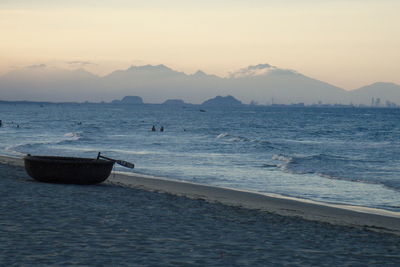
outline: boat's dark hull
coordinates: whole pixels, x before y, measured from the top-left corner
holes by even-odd
[[[100,183],[106,180],[110,174],[113,167],[114,162],[106,160],[85,158],[64,157],[46,156],[29,156],[24,157],[25,167],[26,170],[29,175],[36,180],[43,182],[53,183],[76,184],[93,184]]]

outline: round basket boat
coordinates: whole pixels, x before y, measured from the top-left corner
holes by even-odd
[[[42,182],[72,184],[96,184],[105,181],[109,176],[114,165],[114,161],[99,159],[82,158],[72,157],[42,156],[33,156],[29,155],[24,158],[25,168],[28,174],[34,179]]]

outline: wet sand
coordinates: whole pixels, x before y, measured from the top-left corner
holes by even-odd
[[[323,222],[338,225],[357,227],[400,235],[400,213],[370,208],[362,207],[329,204],[306,200],[287,197],[275,194],[264,194],[240,190],[210,186],[188,182],[167,179],[140,174],[115,172],[108,178],[107,183],[113,183],[140,189],[151,191],[161,192],[196,199],[201,199],[211,202],[215,202],[227,205],[259,210],[281,215],[295,217],[300,217],[307,220]],[[18,158],[4,157],[0,157],[0,162],[23,166],[23,161]]]
[[[270,194],[264,194],[233,189],[216,187],[186,182],[134,174],[127,174],[119,173],[112,176],[108,181],[112,182],[152,191],[163,192],[186,197],[220,203],[227,205],[259,210],[281,215],[295,217],[300,217],[307,220],[317,221],[340,225],[367,228],[371,230],[389,232],[400,236],[400,213],[369,208],[361,207],[328,204],[276,195]]]
[[[7,266],[22,266],[86,265],[95,266],[244,266],[288,265],[303,266],[395,266],[400,260],[400,236],[372,231],[363,226],[351,227],[315,221],[305,220],[288,210],[290,216],[275,215],[284,207],[279,199],[276,204],[269,198],[265,199],[257,194],[233,190],[209,188],[198,185],[145,177],[132,179],[123,175],[112,175],[107,183],[90,186],[49,184],[36,182],[25,174],[20,159],[13,160],[1,158],[2,162],[6,161],[15,165],[0,164],[0,249],[0,264]],[[273,213],[258,210],[267,210],[266,203],[277,208]],[[291,200],[285,204],[298,212],[299,208]],[[213,203],[217,201],[229,204]]]

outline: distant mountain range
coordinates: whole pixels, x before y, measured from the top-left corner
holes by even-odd
[[[129,94],[142,97],[146,103],[162,103],[168,99],[182,99],[188,103],[198,104],[217,95],[232,95],[244,103],[257,102],[261,104],[289,104],[294,103],[317,104],[333,104],[338,103],[342,104],[385,105],[389,103],[400,104],[400,86],[392,83],[376,83],[351,91],[347,91],[343,89],[309,77],[292,70],[282,69],[266,64],[260,64],[241,69],[225,78],[207,74],[201,71],[191,74],[176,71],[164,65],[155,65],[133,66],[125,70],[117,70],[106,76],[100,77],[83,69],[73,70],[60,69],[41,65],[35,65],[12,71],[0,77],[0,100],[19,100],[65,102],[69,101],[80,102],[88,101],[92,102],[109,101],[116,99],[121,99]]]

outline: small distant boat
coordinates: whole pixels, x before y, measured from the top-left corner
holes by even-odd
[[[43,182],[53,183],[76,184],[96,184],[105,181],[109,176],[112,170],[115,161],[110,160],[85,158],[69,157],[45,156],[34,156],[28,155],[24,157],[25,169],[29,175],[36,180]]]

